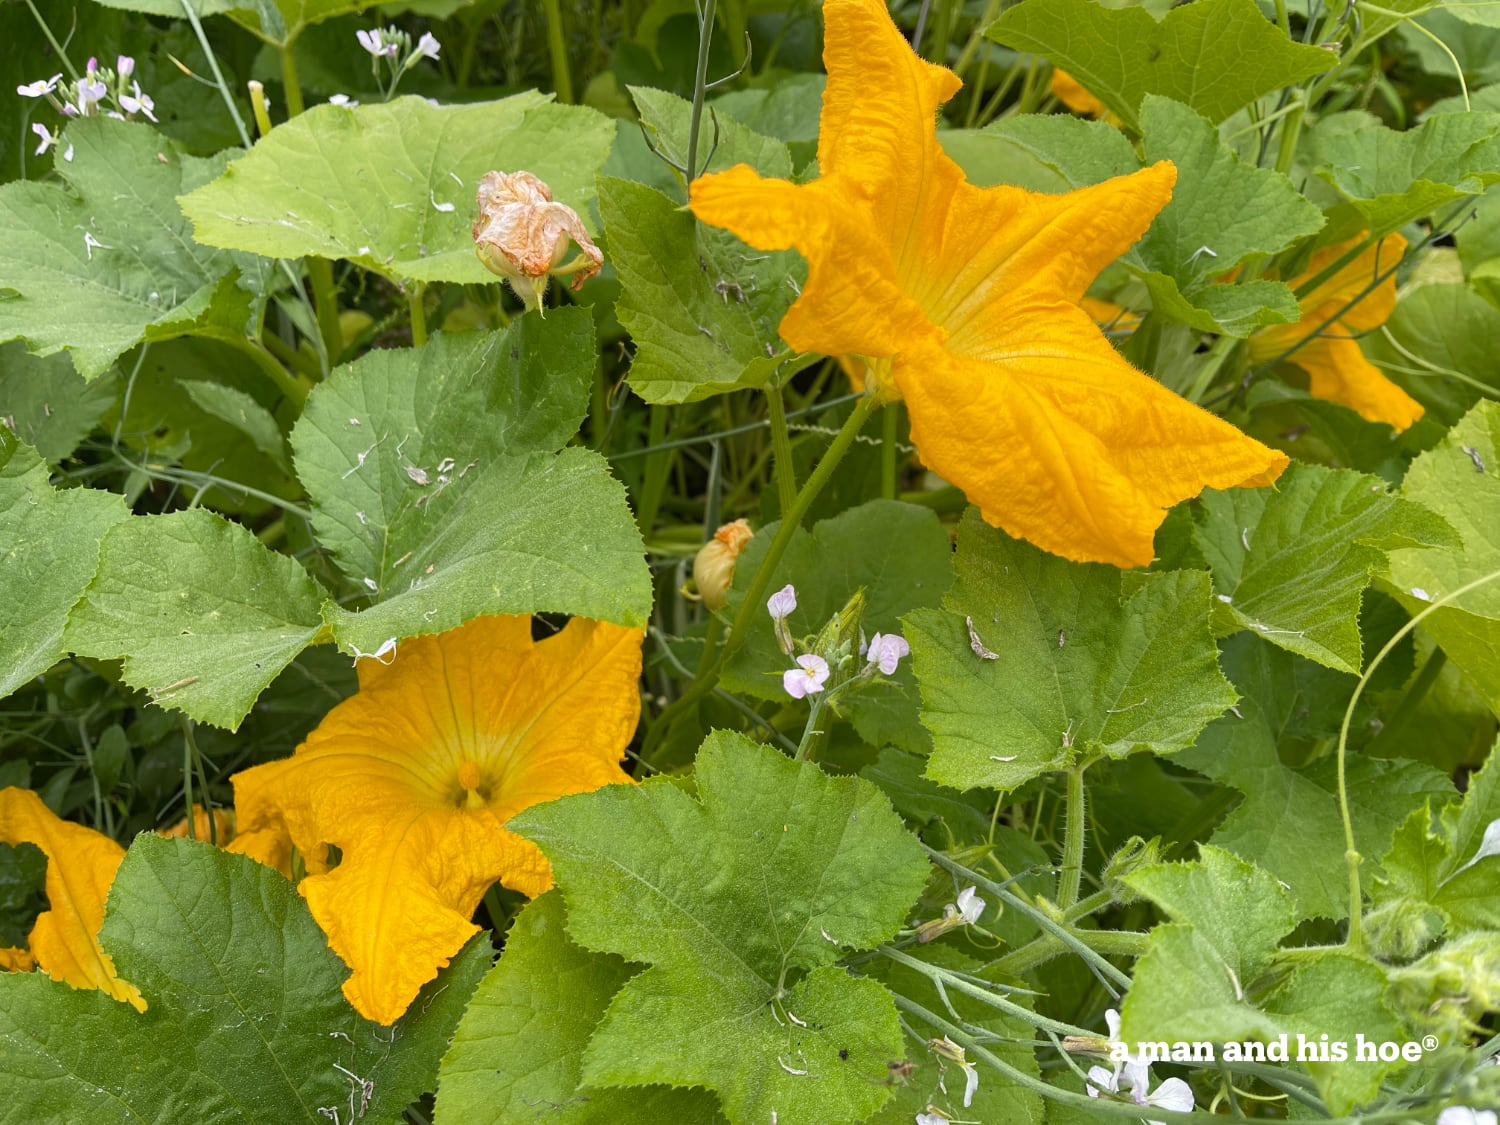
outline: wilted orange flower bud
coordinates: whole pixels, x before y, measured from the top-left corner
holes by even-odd
[[[477,195],[479,217],[473,226],[476,255],[488,269],[506,279],[528,309],[539,307],[549,276],[571,276],[574,291],[601,268],[604,256],[588,235],[577,213],[569,206],[553,201],[549,186],[528,171],[505,173],[491,170],[480,179]],[[570,262],[562,265],[571,238],[582,252]]]
[[[693,570],[694,583],[705,606],[711,610],[722,609],[726,603],[727,591],[733,578],[737,557],[754,534],[746,520],[740,519],[720,527],[712,539],[702,547],[695,558]]]

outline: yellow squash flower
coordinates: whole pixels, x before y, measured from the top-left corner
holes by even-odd
[[[28,842],[40,848],[47,858],[45,890],[51,909],[39,915],[28,938],[30,958],[53,978],[82,989],[99,989],[143,1012],[147,1006],[138,989],[117,976],[111,957],[102,950],[98,937],[104,916],[105,900],[125,851],[116,841],[92,829],[57,818],[34,791],[10,787],[0,790],[0,841],[13,846]],[[29,967],[22,951],[6,950],[0,964],[13,969]]]
[[[1251,336],[1248,351],[1253,362],[1265,363],[1296,347],[1287,360],[1308,373],[1310,394],[1350,407],[1369,421],[1386,423],[1401,432],[1422,416],[1424,408],[1365,358],[1355,336],[1381,326],[1393,312],[1397,297],[1394,273],[1384,278],[1372,291],[1360,298],[1360,294],[1383,272],[1390,272],[1408,247],[1402,235],[1391,232],[1298,300],[1302,315],[1299,322],[1260,329]],[[1365,238],[1361,236],[1314,252],[1305,271],[1287,283],[1295,289],[1315,277]]]
[[[238,835],[230,848],[280,867],[294,844],[309,871],[299,888],[334,950],[352,970],[343,992],[358,1012],[385,1025],[399,1019],[420,990],[478,929],[470,919],[486,890],[497,881],[533,897],[551,887],[550,867],[538,847],[503,827],[515,813],[540,802],[630,779],[618,765],[639,721],[642,632],[576,618],[555,635],[534,643],[529,617],[483,617],[443,634],[403,640],[391,658],[360,660],[358,693],[334,707],[290,758],[245,770],[233,778]]]
[[[961,86],[952,72],[917,58],[879,0],[825,0],[825,88],[818,149],[819,178],[805,186],[761,177],[744,165],[694,180],[690,198],[695,215],[761,249],[797,248],[809,262],[808,282],[780,324],[781,335],[797,350],[861,358],[871,392],[908,403],[913,441],[927,466],[966,492],[987,521],[1064,558],[1134,566],[1150,563],[1154,533],[1169,507],[1205,489],[1269,483],[1288,460],[1134,369],[1112,348],[1079,302],[1092,279],[1142,235],[1170,197],[1176,173],[1169,161],[1078,191],[1052,196],[1004,186],[984,190],[968,183],[935,139],[937,107]]]
[[[1050,82],[1050,93],[1070,110],[1090,117],[1117,123],[1118,119],[1110,113],[1104,103],[1066,71],[1054,68]]]

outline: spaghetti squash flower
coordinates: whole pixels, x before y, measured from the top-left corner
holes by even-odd
[[[358,663],[359,692],[333,708],[290,758],[250,768],[233,778],[238,834],[231,849],[283,868],[291,845],[299,850],[308,873],[298,887],[333,948],[353,972],[342,988],[352,1005],[370,1020],[389,1025],[402,1015],[425,983],[479,930],[470,919],[486,890],[497,881],[532,897],[552,887],[550,867],[538,847],[504,827],[522,809],[554,798],[631,780],[618,764],[639,722],[642,632],[602,622],[574,619],[552,637],[533,642],[530,618],[491,616],[439,635],[405,639],[389,666],[373,659]]]
[[[1421,417],[1425,409],[1365,358],[1355,336],[1383,325],[1393,311],[1397,296],[1393,268],[1408,247],[1402,235],[1393,232],[1375,243],[1300,299],[1301,320],[1258,330],[1249,338],[1249,353],[1253,362],[1268,362],[1295,347],[1286,360],[1308,373],[1310,394],[1349,407],[1369,421],[1386,423],[1401,432]],[[1294,288],[1306,283],[1364,239],[1360,236],[1314,253],[1305,271],[1287,283]],[[1360,296],[1383,272],[1389,273],[1370,293]]]
[[[1176,173],[1169,161],[1062,196],[970,185],[936,141],[937,107],[960,88],[956,76],[915,56],[879,0],[825,0],[827,82],[819,130],[819,179],[804,185],[761,177],[745,165],[693,180],[690,206],[697,217],[763,250],[797,248],[809,262],[808,282],[779,325],[782,337],[795,349],[857,359],[866,389],[886,400],[905,399],[914,442],[925,465],[966,492],[988,522],[1066,558],[1136,567],[1152,560],[1154,533],[1169,507],[1205,489],[1270,483],[1288,460],[1168,390],[1120,358],[1079,303],[1090,281],[1141,236],[1170,197]]]
[[[1068,109],[1092,118],[1118,123],[1118,119],[1110,113],[1102,101],[1093,94],[1068,72],[1054,68],[1050,82],[1050,93],[1060,101]]]
[[[80,989],[99,989],[143,1012],[147,1006],[138,989],[117,976],[111,957],[103,951],[98,935],[103,922],[106,897],[125,852],[115,840],[90,828],[57,818],[34,791],[12,787],[0,790],[0,841],[13,846],[28,842],[40,848],[47,858],[44,888],[51,908],[38,916],[28,938],[30,957],[17,950],[4,950],[0,964],[13,969],[27,968],[31,959],[53,978]]]

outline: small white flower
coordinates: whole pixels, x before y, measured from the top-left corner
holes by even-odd
[[[979,1074],[976,1066],[971,1062],[966,1061],[961,1065],[965,1075],[965,1089],[963,1104],[965,1108],[969,1108],[979,1085]]]
[[[1089,1096],[1097,1098],[1101,1093],[1120,1094],[1128,1091],[1137,1105],[1183,1112],[1191,1111],[1195,1105],[1194,1095],[1186,1082],[1178,1078],[1169,1078],[1154,1090],[1149,1090],[1150,1076],[1148,1067],[1137,1059],[1123,1064],[1123,1076],[1118,1063],[1115,1072],[1100,1066],[1089,1068],[1087,1089]],[[1114,1015],[1114,1019],[1110,1021],[1112,1039],[1118,1035],[1119,1017],[1112,1009],[1106,1016]],[[1161,1121],[1148,1121],[1148,1125],[1165,1125]]]
[[[821,691],[829,675],[829,670],[826,660],[815,654],[805,654],[796,658],[797,668],[787,670],[783,676],[783,687],[792,698],[801,699],[807,695]]]
[[[878,665],[880,671],[887,676],[894,674],[901,659],[910,653],[909,645],[900,634],[884,634],[876,633],[869,643],[867,654],[869,663]]]
[[[1440,1114],[1437,1121],[1437,1125],[1497,1125],[1497,1112],[1486,1110],[1477,1110],[1467,1107],[1449,1107]]]
[[[78,111],[85,115],[107,94],[107,88],[103,82],[88,77],[78,79],[76,85]]]
[[[433,60],[439,59],[440,43],[430,32],[426,32],[419,39],[415,49],[416,54]]]
[[[36,98],[44,96],[56,89],[63,76],[60,72],[47,79],[38,81],[25,85],[17,86],[17,92],[22,96]]]
[[[63,158],[65,162],[72,162],[74,158],[74,145],[70,142],[63,153]]]
[[[788,584],[768,598],[767,609],[773,620],[785,620],[797,607],[796,592],[793,585]]]
[[[986,905],[985,901],[977,895],[975,886],[971,885],[962,889],[957,896],[956,906],[957,912],[965,924],[976,924],[983,913]]]
[[[158,120],[153,112],[155,102],[150,97],[142,92],[138,82],[133,84],[133,95],[122,94],[119,99],[120,104],[128,114],[143,113],[153,124]]]
[[[353,109],[358,106],[359,102],[350,98],[347,94],[340,93],[328,97],[329,104]]]
[[[35,155],[42,155],[57,142],[58,137],[49,130],[45,124],[37,122],[31,125],[32,131],[40,138],[40,142],[35,151]]]
[[[915,1119],[915,1125],[950,1125],[950,1119],[937,1113],[928,1113],[924,1112],[917,1115]]]
[[[386,41],[380,29],[356,31],[357,40],[364,49],[374,57],[391,56],[395,55],[399,49],[399,43],[392,41]]]
[[[129,79],[135,68],[135,61],[133,57],[121,55],[117,59],[117,73],[122,80]]]

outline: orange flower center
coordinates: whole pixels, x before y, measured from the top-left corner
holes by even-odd
[[[457,807],[475,810],[485,807],[491,794],[491,785],[482,777],[479,766],[473,759],[466,758],[460,763],[457,773],[458,790],[452,794],[454,803]]]

